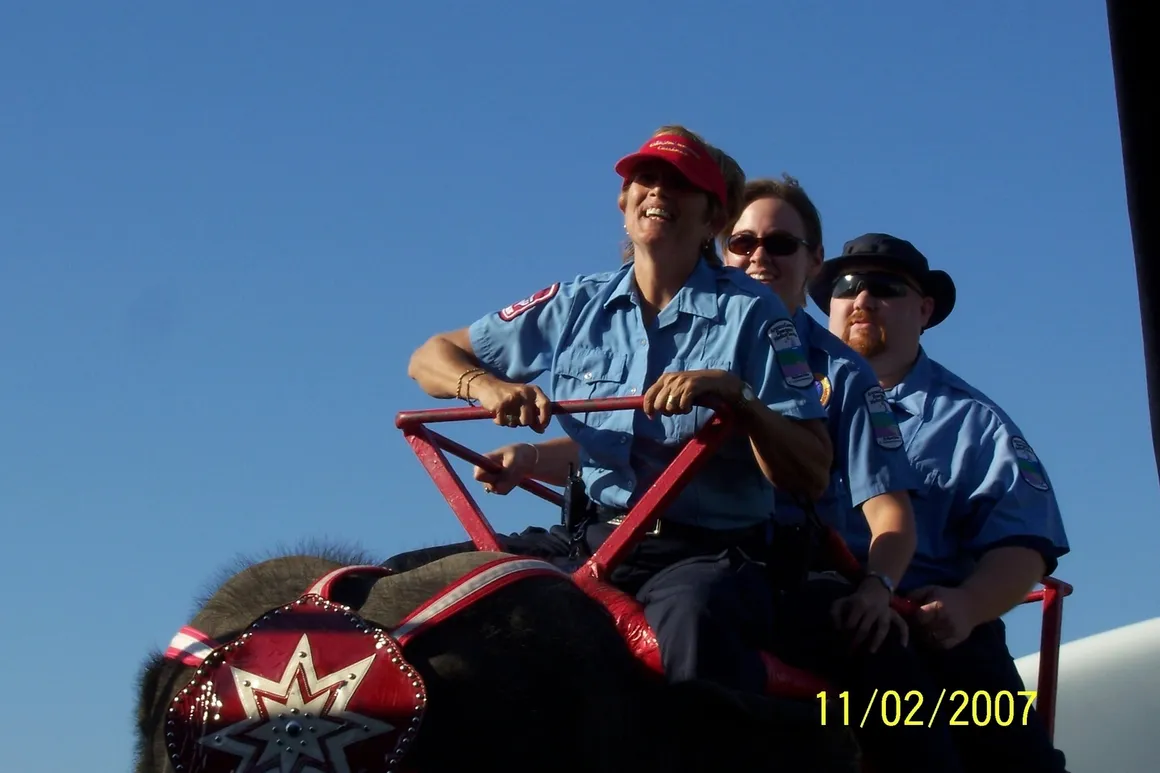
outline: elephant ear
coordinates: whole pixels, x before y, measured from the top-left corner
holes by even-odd
[[[734,690],[704,680],[694,680],[665,685],[658,691],[653,705],[654,727],[672,751],[672,770],[719,770],[765,772],[796,770],[808,770],[820,773],[860,773],[860,752],[852,736],[846,728],[822,726],[817,705],[806,701],[766,697]]]

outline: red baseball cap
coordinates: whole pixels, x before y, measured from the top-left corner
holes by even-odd
[[[704,146],[697,142],[676,134],[661,134],[651,138],[636,152],[620,159],[615,166],[615,171],[626,180],[630,179],[637,165],[643,161],[654,158],[667,162],[675,168],[694,185],[716,197],[723,208],[727,207],[726,183],[720,168]]]

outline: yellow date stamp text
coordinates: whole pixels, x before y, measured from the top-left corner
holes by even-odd
[[[921,692],[913,690],[904,693],[894,690],[874,691],[861,714],[858,726],[865,727],[867,721],[879,720],[886,726],[921,726],[932,727],[941,710],[950,713],[949,726],[1010,726],[1014,724],[1026,725],[1029,719],[1030,710],[1037,695],[1037,691],[1001,691],[994,693],[981,690],[972,693],[962,690],[949,691],[944,688],[932,708],[924,710],[925,698]],[[815,695],[821,702],[821,725],[839,723],[843,726],[851,726],[851,701],[849,692],[845,691],[832,695],[823,690]],[[856,717],[859,709],[856,705],[853,710]]]

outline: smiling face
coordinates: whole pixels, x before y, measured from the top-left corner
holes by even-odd
[[[765,197],[754,200],[745,208],[725,243],[724,260],[727,265],[739,268],[774,291],[792,312],[805,305],[805,286],[818,271],[823,259],[820,249],[808,245],[805,222],[795,207],[781,198]]]
[[[673,166],[659,159],[646,159],[637,164],[622,192],[619,203],[625,218],[625,228],[633,244],[639,249],[645,249],[652,253],[673,251],[678,252],[697,251],[704,242],[712,237],[713,231],[709,194],[693,185]]]

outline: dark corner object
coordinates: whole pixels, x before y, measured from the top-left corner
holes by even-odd
[[[1156,69],[1156,13],[1146,11],[1150,4],[1132,0],[1106,0],[1111,58],[1113,68],[1124,164],[1126,197],[1136,265],[1149,406],[1155,461],[1160,476],[1160,354],[1157,350],[1158,324],[1160,320],[1160,279],[1157,222],[1157,178],[1155,144],[1156,136],[1157,90],[1149,84],[1146,74]]]

